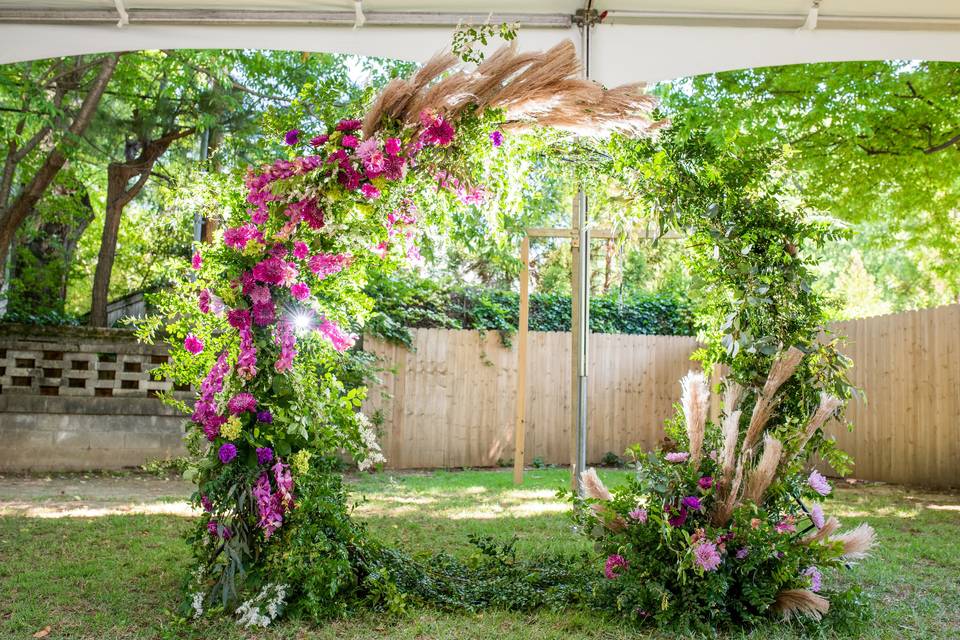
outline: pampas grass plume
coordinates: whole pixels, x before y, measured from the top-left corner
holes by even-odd
[[[817,621],[821,620],[823,615],[829,611],[829,600],[807,589],[790,589],[779,592],[776,597],[773,609],[782,614],[785,619],[806,615]]]
[[[698,468],[701,459],[709,402],[709,390],[703,373],[690,371],[681,381],[681,403],[684,413],[689,445],[690,461],[694,469]]]

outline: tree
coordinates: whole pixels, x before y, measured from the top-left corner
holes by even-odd
[[[10,245],[19,227],[32,211],[68,160],[68,147],[84,134],[93,119],[103,95],[119,61],[120,54],[109,54],[87,61],[80,58],[55,61],[34,78],[31,65],[19,84],[22,100],[13,134],[7,141],[7,151],[0,188],[0,265],[5,265]],[[44,112],[53,114],[50,119],[42,119],[34,127],[35,131],[29,138],[23,139],[28,129],[28,116],[38,100]],[[45,149],[40,143],[52,139],[53,143],[48,152],[39,159],[33,171],[28,161],[33,153]],[[78,109],[72,115],[69,109],[73,100],[83,96]],[[25,183],[23,187],[11,200],[18,177]],[[7,85],[3,94],[10,95],[18,87]],[[45,90],[53,91],[52,99],[44,99]],[[31,80],[40,82],[35,87],[28,84]]]
[[[683,80],[659,87],[667,111],[682,114],[680,125],[690,131],[705,129],[711,142],[741,152],[755,146],[775,146],[786,151],[785,169],[795,175],[809,204],[853,224],[861,234],[853,240],[860,250],[908,251],[917,246],[925,247],[925,258],[916,257],[914,264],[932,264],[947,296],[943,301],[960,299],[960,264],[954,258],[960,248],[960,182],[958,174],[960,139],[960,64],[924,61],[881,61],[814,64],[754,69],[713,74]]]

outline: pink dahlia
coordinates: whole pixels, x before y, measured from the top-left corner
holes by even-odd
[[[820,504],[814,504],[810,512],[810,518],[812,522],[817,529],[822,529],[825,523],[825,518],[823,510]]]
[[[376,199],[380,197],[381,193],[379,189],[372,184],[368,183],[364,183],[361,188],[361,192],[363,196],[369,199]]]
[[[621,576],[628,569],[629,565],[628,561],[622,556],[618,554],[609,555],[605,563],[604,572],[605,577],[612,580]]]
[[[204,342],[192,333],[187,335],[184,341],[184,347],[190,354],[197,355],[203,352],[204,348]]]
[[[808,485],[816,492],[823,496],[829,495],[832,489],[829,483],[824,476],[814,469],[808,477]]]
[[[291,294],[296,300],[302,301],[308,298],[311,294],[309,286],[303,282],[299,282],[290,287]]]
[[[309,255],[309,248],[307,244],[303,242],[295,242],[293,253],[295,258],[300,259],[306,259]]]
[[[709,541],[704,540],[694,547],[694,559],[696,564],[706,571],[713,571],[717,569],[722,561],[721,557],[715,544]]]
[[[635,508],[628,514],[631,519],[641,524],[646,523],[648,517],[647,510],[640,508]]]
[[[238,415],[248,411],[250,412],[255,411],[257,404],[255,397],[249,393],[243,392],[236,395],[228,401],[228,407],[231,414]]]
[[[199,270],[202,266],[202,257],[199,252],[195,252],[192,257],[191,261],[191,265],[194,270]]]

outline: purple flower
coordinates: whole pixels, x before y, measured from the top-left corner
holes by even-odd
[[[257,402],[254,396],[249,393],[244,392],[239,393],[229,400],[228,405],[231,414],[236,415],[249,411],[251,412],[255,410]]]
[[[276,318],[276,308],[273,302],[272,301],[265,303],[258,303],[253,305],[252,310],[252,318],[254,323],[258,326],[267,326],[273,323]]]
[[[698,484],[701,489],[705,490],[709,490],[713,485],[713,478],[710,476],[703,476],[698,480]]]
[[[621,576],[627,569],[629,565],[628,561],[623,556],[616,554],[609,556],[605,562],[604,575],[609,579],[613,580]]]
[[[199,270],[202,266],[202,258],[199,252],[195,252],[192,257],[191,265],[194,270]]]
[[[702,507],[701,502],[699,498],[695,496],[687,496],[682,499],[681,503],[682,507],[695,511],[699,511]]]
[[[225,540],[231,538],[232,534],[230,530],[226,526],[219,524],[215,521],[210,521],[207,526],[209,534],[216,537],[221,537]]]
[[[296,145],[299,141],[299,137],[300,131],[297,129],[292,129],[287,131],[284,137],[285,143],[290,146]]]
[[[671,506],[667,505],[664,510],[668,516],[668,523],[673,527],[681,527],[685,522],[687,518],[687,511],[685,507],[681,506],[677,511]]]
[[[808,485],[819,494],[823,496],[830,494],[831,490],[831,486],[824,476],[814,469],[808,477]]]
[[[642,524],[647,522],[648,515],[646,510],[641,508],[636,508],[628,513],[629,517],[635,521]]]
[[[681,463],[686,462],[690,454],[687,452],[671,452],[664,455],[666,461],[672,463]]]
[[[814,504],[810,512],[810,518],[814,525],[818,529],[822,529],[825,523],[825,519],[824,515],[823,510],[820,504]]]
[[[184,347],[190,354],[197,355],[203,352],[204,348],[204,342],[192,333],[187,335],[184,341]]]
[[[300,282],[293,285],[290,290],[293,297],[297,300],[302,301],[306,299],[310,296],[311,292],[309,286],[304,283]]]
[[[200,502],[203,508],[206,512],[213,512],[213,505],[208,496],[202,494]]]
[[[819,592],[822,587],[822,574],[817,567],[811,566],[803,571],[802,575],[810,578],[811,583],[810,590],[814,592]]]
[[[273,418],[272,413],[268,410],[262,410],[256,414],[257,421],[262,423],[269,424],[273,423]]]
[[[489,135],[491,142],[494,147],[499,147],[503,144],[504,137],[502,132],[498,130],[493,130]]]
[[[230,463],[237,455],[237,450],[235,445],[231,443],[224,443],[219,449],[218,454],[220,461],[224,464]]]
[[[722,560],[715,544],[709,541],[702,541],[694,547],[694,559],[696,564],[706,571],[713,571],[718,568]]]
[[[747,557],[749,553],[749,549],[746,547],[742,547],[736,552],[735,557],[740,560],[741,560]]]
[[[271,448],[267,447],[260,447],[256,449],[256,453],[258,464],[265,464],[271,462],[273,458],[273,452]]]

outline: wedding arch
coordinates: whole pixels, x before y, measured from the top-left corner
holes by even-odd
[[[637,84],[608,89],[582,77],[573,43],[564,42],[543,53],[502,47],[473,69],[460,68],[450,53],[433,57],[411,78],[390,81],[362,118],[332,122],[326,132],[287,131],[291,157],[247,173],[243,185],[226,185],[218,196],[223,218],[222,242],[200,247],[191,260],[191,274],[159,299],[160,314],[143,322],[140,336],[153,340],[161,326],[171,343],[171,362],[156,373],[199,389],[195,404],[179,406],[190,416],[186,439],[194,458],[195,502],[204,513],[191,538],[196,562],[186,604],[193,617],[213,609],[232,612],[244,626],[266,626],[290,607],[318,618],[360,606],[402,609],[407,600],[458,602],[447,590],[450,579],[371,539],[351,515],[333,456],[346,451],[362,470],[383,461],[373,426],[359,409],[366,393],[352,347],[370,306],[362,291],[366,273],[418,259],[418,193],[436,188],[463,202],[480,202],[486,192],[471,181],[480,149],[500,149],[514,132],[538,126],[588,136],[648,136],[667,125],[651,116],[656,102]],[[809,501],[830,493],[826,480],[803,465],[813,451],[829,452],[819,427],[840,409],[849,390],[836,349],[817,343],[818,315],[797,311],[817,302],[803,291],[805,266],[792,242],[812,232],[798,215],[783,217],[773,194],[757,195],[757,175],[738,176],[719,207],[691,209],[678,221],[715,242],[718,286],[742,288],[745,268],[766,291],[754,304],[783,308],[764,320],[784,327],[750,356],[731,361],[722,424],[707,421],[708,390],[701,375],[684,379],[683,410],[668,430],[678,446],[646,456],[637,451],[638,476],[612,493],[589,471],[583,478],[588,495],[574,498],[581,527],[603,550],[602,566],[501,562],[501,551],[486,549],[495,562],[478,570],[442,564],[462,583],[507,580],[528,594],[527,604],[578,603],[618,611],[629,619],[689,624],[692,616],[705,616],[710,624],[757,620],[772,612],[820,618],[830,607],[821,591],[821,571],[862,556],[874,542],[868,527],[837,535],[838,522]],[[590,588],[570,586],[591,576],[601,581]],[[700,192],[722,187],[699,184]]]

